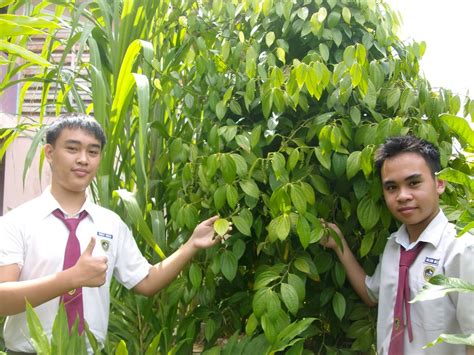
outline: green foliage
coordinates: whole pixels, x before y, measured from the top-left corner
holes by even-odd
[[[458,237],[462,236],[466,233],[471,232],[464,238],[473,238],[472,232],[474,228],[474,213],[473,202],[474,184],[472,174],[473,165],[472,154],[467,156],[462,169],[457,165],[458,170],[451,168],[446,168],[439,172],[438,177],[446,181],[463,187],[464,194],[458,195],[459,206],[465,206],[464,211],[460,212],[458,218]],[[425,301],[443,297],[448,293],[453,292],[467,293],[468,292],[474,292],[474,285],[457,278],[450,278],[443,275],[434,275],[429,281],[411,302]],[[474,132],[466,121],[459,117],[451,115],[442,115],[441,118],[455,133],[465,150],[472,153],[474,147],[473,142]],[[444,342],[452,344],[460,344],[474,346],[474,334],[440,334],[438,338],[425,347],[431,347],[439,343]]]
[[[373,168],[373,150],[389,136],[411,133],[439,144],[443,167],[472,177],[472,168],[462,151],[452,158],[452,130],[458,135],[460,146],[465,149],[471,141],[463,125],[451,116],[458,112],[460,99],[447,90],[433,91],[427,81],[419,75],[419,61],[425,50],[424,43],[403,44],[395,34],[399,19],[384,2],[343,0],[183,1],[157,1],[129,0],[109,2],[95,0],[84,3],[55,4],[57,14],[69,10],[71,36],[62,44],[54,36],[45,42],[43,57],[51,63],[56,46],[64,44],[66,53],[77,47],[81,54],[87,49],[91,59],[77,54],[74,69],[65,68],[65,56],[30,80],[44,82],[40,112],[41,121],[49,105],[58,112],[73,110],[92,112],[104,128],[109,139],[93,191],[98,202],[120,214],[134,232],[141,250],[151,262],[157,262],[183,244],[199,221],[216,213],[221,217],[216,230],[222,232],[229,221],[235,227],[229,240],[200,254],[169,287],[151,299],[134,296],[114,283],[110,329],[106,352],[141,353],[159,348],[161,352],[190,353],[194,342],[201,342],[209,354],[219,353],[218,338],[229,338],[222,353],[258,348],[260,353],[283,351],[297,354],[316,349],[323,353],[372,351],[375,329],[375,313],[362,304],[345,280],[345,272],[334,256],[317,243],[326,232],[319,218],[337,222],[368,273],[372,272],[383,249],[386,237],[396,226],[383,202],[379,178]],[[465,186],[450,184],[442,201],[453,220],[466,220],[472,212],[472,199],[465,197]],[[7,139],[16,136],[18,127],[2,133]],[[80,94],[85,92],[92,97],[92,106],[85,103]],[[465,111],[472,116],[472,102],[467,101]],[[42,12],[42,5],[36,5],[30,15]],[[12,73],[23,69],[11,63]],[[6,77],[2,87],[11,85]]]
[[[3,341],[3,336],[0,336],[0,349],[4,349],[5,348],[4,339]],[[4,317],[0,317],[0,329],[4,329],[3,328],[5,322],[5,318]],[[1,350],[0,353],[1,355]]]
[[[436,340],[428,344],[425,348],[428,348],[433,346],[439,343],[444,342],[452,344],[457,344],[469,346],[474,346],[474,334],[467,335],[461,334],[441,334]]]
[[[429,281],[411,302],[416,302],[430,300],[442,297],[451,292],[459,292],[463,293],[470,292],[474,292],[474,285],[457,278],[449,278],[442,275],[434,275]],[[440,334],[439,337],[432,342],[426,345],[426,347],[431,347],[439,343],[444,342],[452,344],[459,344],[471,346],[474,346],[474,334]]]
[[[44,331],[39,319],[31,305],[27,301],[26,308],[26,317],[33,347],[37,353],[46,355],[53,354],[88,354],[86,343],[86,336],[91,348],[92,353],[96,354],[100,354],[97,342],[94,336],[89,330],[86,325],[83,335],[78,335],[78,322],[76,322],[69,333],[67,318],[64,304],[60,304],[58,313],[54,321],[51,339],[48,338]]]
[[[36,35],[50,36],[61,27],[58,21],[52,16],[40,11],[34,11],[29,16],[19,15],[15,14],[15,11],[24,4],[24,1],[0,1],[0,9],[9,6],[7,14],[0,14],[0,50],[5,53],[8,57],[2,56],[0,59],[0,65],[7,65],[9,66],[0,89],[1,90],[10,85],[9,81],[13,81],[12,77],[18,72],[18,68],[15,68],[15,62],[18,57],[24,60],[21,66],[21,71],[31,66],[38,65],[48,68],[53,65],[41,55],[36,54],[26,48],[26,44],[29,36]]]
[[[444,276],[440,274],[432,277],[422,290],[411,302],[430,300],[438,298],[443,297],[450,292],[474,292],[474,285],[457,278],[449,278]]]

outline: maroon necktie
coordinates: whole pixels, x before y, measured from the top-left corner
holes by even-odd
[[[75,265],[81,254],[79,241],[76,235],[76,230],[80,221],[85,218],[88,214],[86,211],[82,211],[77,218],[66,218],[60,210],[57,209],[51,213],[64,222],[69,231],[69,235],[66,246],[64,257],[63,270],[68,269]],[[80,335],[82,334],[84,325],[83,304],[82,288],[76,288],[62,295],[61,299],[64,304],[67,315],[69,329],[71,329],[77,317],[79,318],[78,330]]]
[[[394,318],[388,355],[402,355],[404,347],[404,331],[405,327],[403,313],[403,309],[405,306],[406,316],[406,325],[408,329],[409,341],[412,342],[413,338],[410,314],[410,306],[409,302],[410,298],[410,293],[408,271],[409,268],[423,248],[425,244],[424,242],[420,242],[412,249],[407,251],[404,247],[400,246],[399,276],[398,281],[398,286],[394,312]]]

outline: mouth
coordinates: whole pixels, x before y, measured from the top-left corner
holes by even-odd
[[[80,177],[84,177],[88,175],[90,173],[86,170],[80,169],[74,169],[72,170],[74,174]]]
[[[403,208],[399,208],[397,211],[402,214],[408,214],[412,212],[417,208],[414,207],[401,207]]]

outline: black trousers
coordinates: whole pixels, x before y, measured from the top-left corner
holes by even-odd
[[[36,353],[32,353],[22,352],[13,351],[6,349],[6,354],[9,355],[36,355]]]

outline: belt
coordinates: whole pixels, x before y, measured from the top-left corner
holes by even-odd
[[[36,355],[36,353],[24,352],[13,351],[11,350],[6,349],[6,354],[9,355]]]

